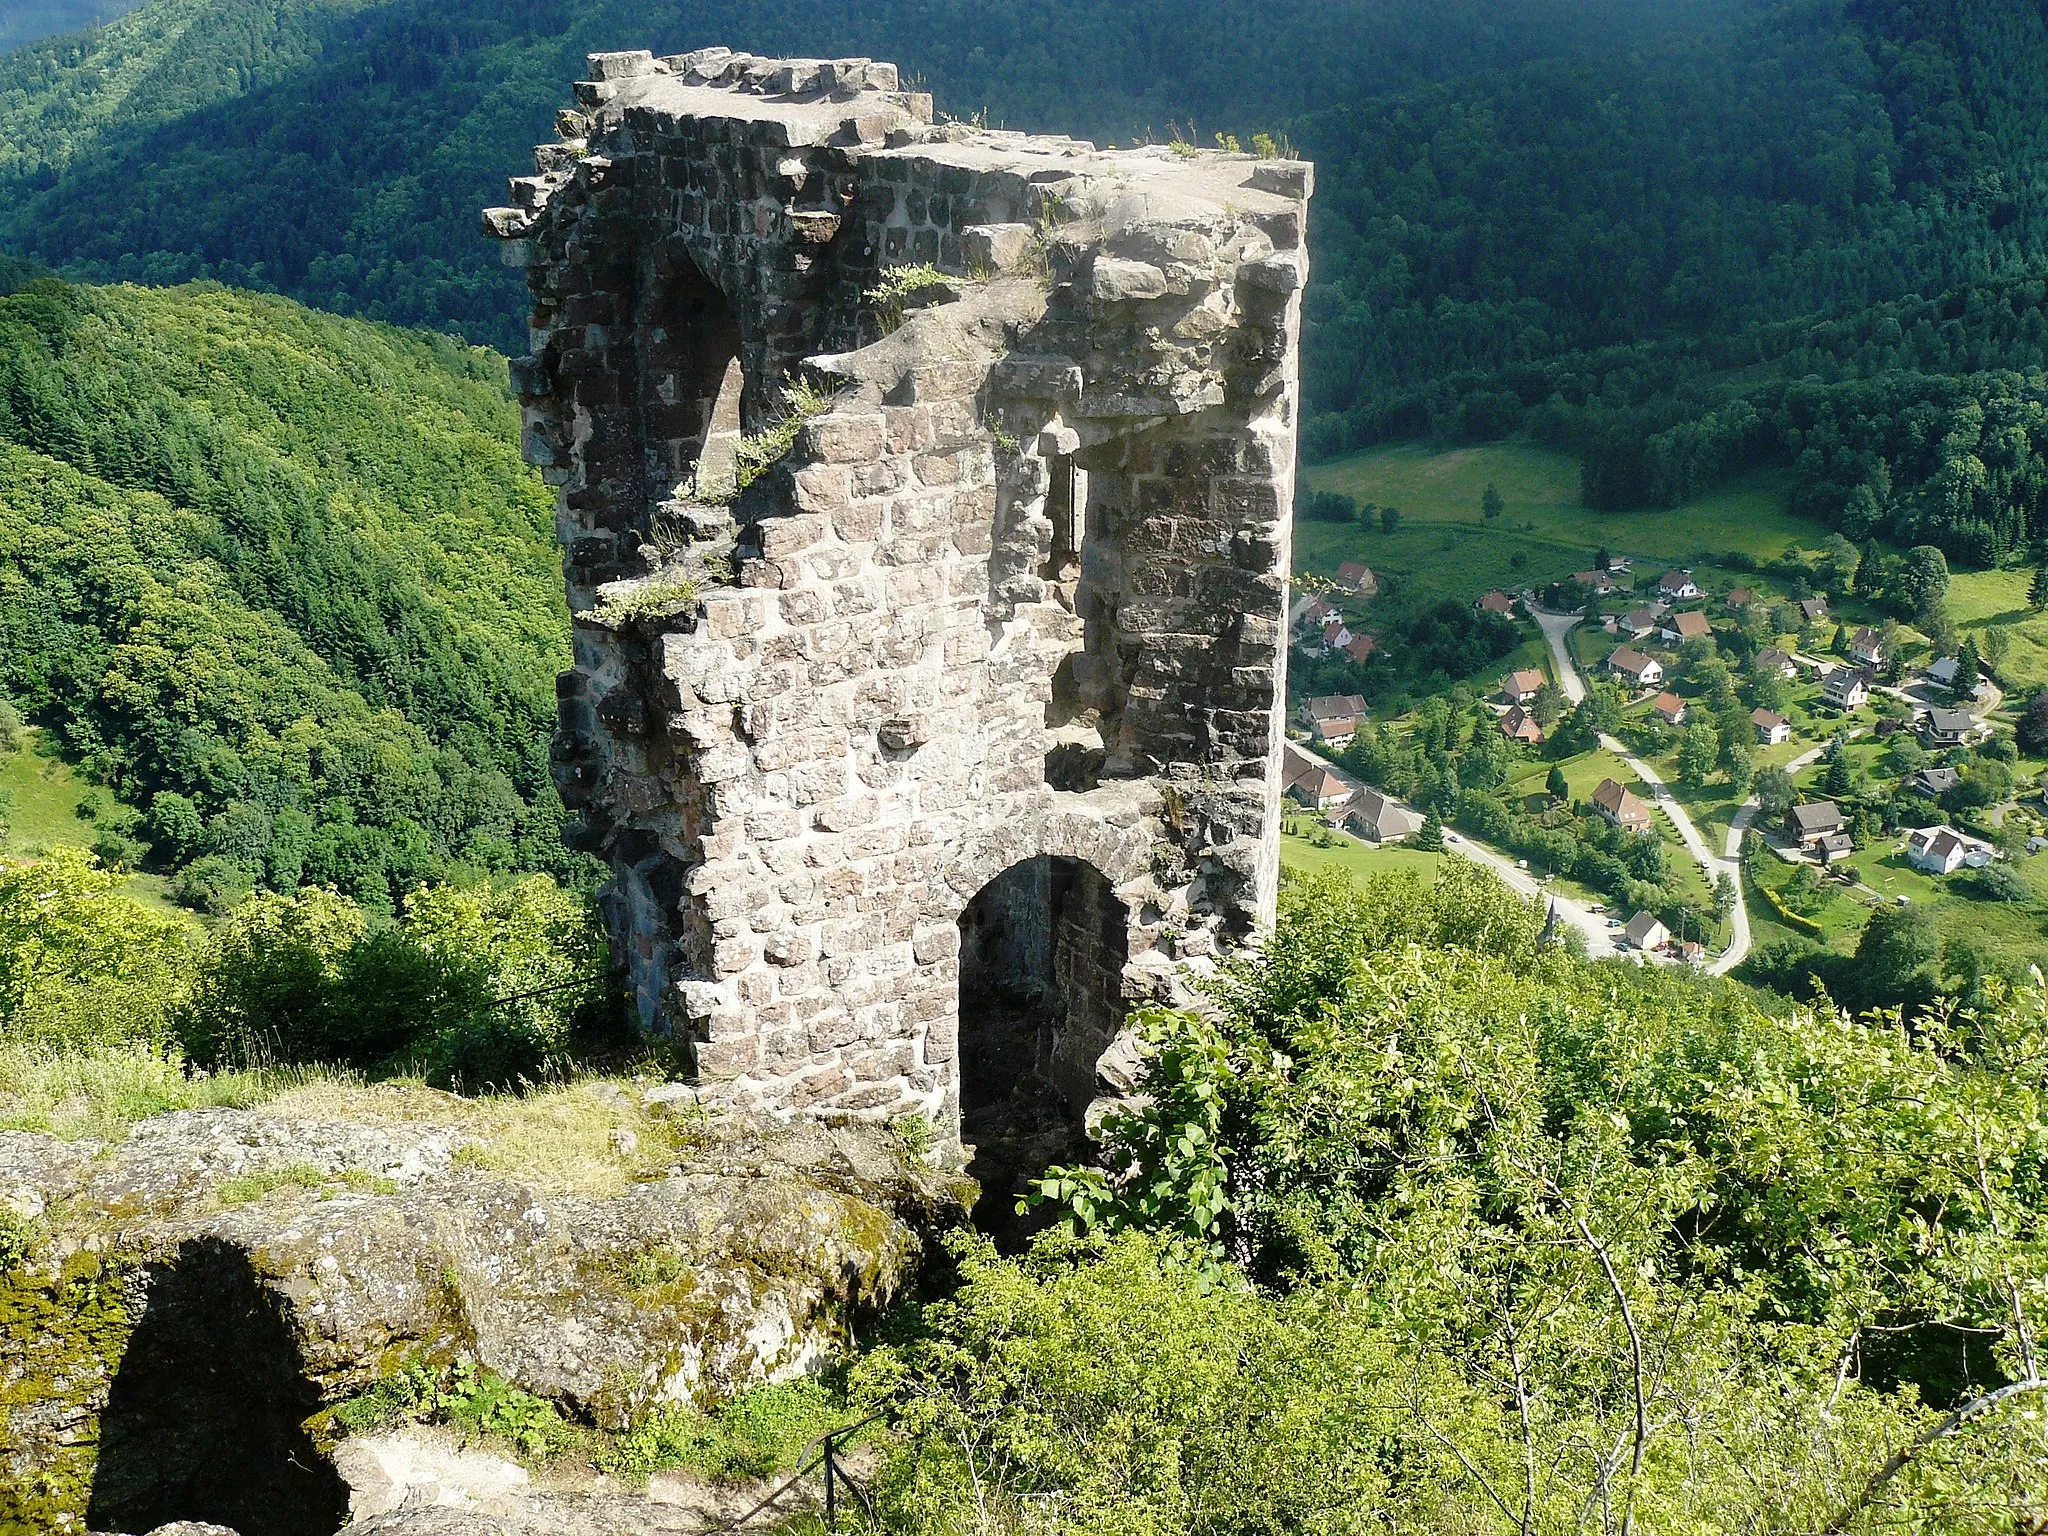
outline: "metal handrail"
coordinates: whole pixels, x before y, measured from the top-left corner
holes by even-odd
[[[885,1415],[879,1410],[855,1422],[826,1431],[808,1443],[800,1454],[797,1466],[788,1479],[745,1513],[715,1530],[721,1534],[738,1530],[796,1486],[813,1467],[813,1454],[817,1452],[824,1469],[825,1516],[828,1530],[836,1529],[835,1483],[842,1483],[856,1499],[870,1522],[876,1519],[874,1507],[860,1486],[834,1463],[833,1444]]]

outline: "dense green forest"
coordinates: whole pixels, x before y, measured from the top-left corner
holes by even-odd
[[[1267,128],[1312,107],[1571,50],[1599,52],[1701,25],[1735,0],[1524,0],[1418,4],[1413,0],[1286,1],[1249,10],[1154,1],[1110,6],[1031,0],[879,0],[854,6],[814,0],[767,9],[727,0],[685,8],[655,0],[155,0],[92,38],[48,41],[0,60],[0,243],[87,279],[171,283],[205,275],[241,287],[279,290],[328,310],[448,329],[512,350],[520,344],[523,289],[476,236],[476,209],[501,199],[504,177],[520,172],[590,50],[642,46],[665,52],[708,43],[802,55],[860,54],[895,59],[938,92],[942,107],[962,116],[985,109],[995,121],[1117,138],[1192,124],[1201,130]]]
[[[109,855],[184,870],[188,895],[217,907],[253,885],[333,884],[382,909],[417,882],[455,869],[561,868],[559,810],[545,766],[556,672],[568,657],[549,495],[517,458],[517,413],[506,396],[503,359],[462,344],[314,314],[286,300],[200,287],[83,289],[45,278],[0,301],[0,688],[142,817],[113,816],[98,832]]]

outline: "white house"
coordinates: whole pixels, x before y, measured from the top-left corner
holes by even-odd
[[[1964,866],[1983,868],[1997,856],[1991,845],[1944,825],[1919,829],[1909,833],[1905,844],[1906,860],[1916,868],[1929,873],[1947,875]]]
[[[1326,810],[1343,803],[1352,794],[1348,785],[1326,764],[1289,742],[1284,749],[1284,778],[1286,793],[1309,809]]]
[[[1861,627],[1851,640],[1851,652],[1853,660],[1860,665],[1883,665],[1886,655],[1881,632],[1868,627]]]
[[[1661,684],[1665,673],[1661,664],[1653,658],[1628,646],[1621,646],[1611,653],[1606,662],[1610,670],[1636,687],[1647,687]]]
[[[1686,601],[1698,599],[1705,595],[1703,591],[1695,582],[1690,570],[1674,570],[1666,572],[1658,578],[1656,589],[1661,596],[1676,601]]]
[[[1869,675],[1860,667],[1840,666],[1832,670],[1822,682],[1823,697],[1830,703],[1840,708],[1851,709],[1859,707],[1868,700],[1870,688]]]
[[[1660,950],[1670,942],[1671,934],[1664,924],[1652,914],[1644,912],[1632,916],[1624,930],[1624,937],[1629,946],[1639,951],[1647,952]]]
[[[1791,723],[1785,716],[1762,708],[1752,710],[1750,718],[1762,745],[1779,745],[1789,740],[1791,735]]]

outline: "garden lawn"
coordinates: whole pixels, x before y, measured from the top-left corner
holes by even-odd
[[[1305,837],[1282,835],[1279,853],[1283,870],[1301,874],[1337,873],[1353,878],[1398,871],[1413,871],[1429,881],[1434,879],[1443,854],[1426,852],[1399,845],[1375,846],[1339,833],[1332,848],[1319,847]]]

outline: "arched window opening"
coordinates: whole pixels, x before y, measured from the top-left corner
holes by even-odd
[[[733,479],[735,442],[743,432],[741,403],[744,390],[740,326],[728,301],[685,254],[677,253],[651,270],[641,302],[639,336],[641,376],[639,406],[649,508],[670,500],[716,500],[728,493]]]
[[[1014,865],[981,890],[960,917],[959,1054],[962,1142],[971,1150],[970,1172],[983,1186],[975,1218],[987,1231],[1016,1232],[1015,1200],[1046,1167],[1086,1155],[1085,1112],[1096,1094],[1096,1062],[1123,1024],[1122,974],[1127,955],[1127,912],[1107,878],[1083,860],[1043,855]]]

